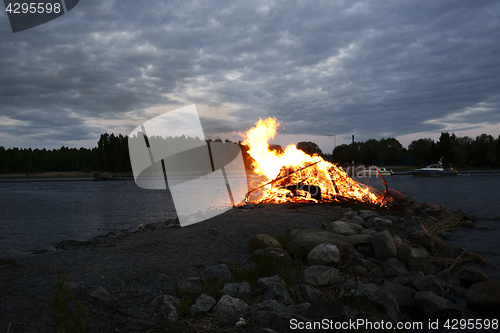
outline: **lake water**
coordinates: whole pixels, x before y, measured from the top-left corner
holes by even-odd
[[[95,182],[91,181],[53,181],[37,182],[33,181],[15,182],[0,181],[0,250],[16,247],[31,249],[65,239],[88,239],[98,234],[130,227],[136,225],[165,220],[176,217],[172,198],[169,192],[164,190],[147,190],[140,188],[132,181]],[[500,236],[500,222],[493,219],[500,216],[499,201],[500,173],[463,175],[459,177],[429,178],[417,178],[407,175],[385,177],[388,187],[407,194],[412,193],[415,201],[444,206],[453,209],[461,209],[480,218],[476,229],[465,229],[453,232],[451,241],[478,253],[490,257],[500,265],[500,252],[498,248]],[[379,179],[358,179],[380,187],[382,183]]]
[[[127,228],[135,225],[175,218],[176,214],[170,193],[164,190],[146,190],[136,186],[133,180],[100,182],[86,181],[46,181],[0,182],[0,203],[2,212],[0,216],[0,250],[14,246],[31,249],[41,245],[46,245],[64,239],[87,239],[104,232]]]

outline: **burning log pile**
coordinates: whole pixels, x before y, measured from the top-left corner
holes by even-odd
[[[318,202],[346,201],[353,200],[380,206],[384,206],[393,203],[393,196],[388,193],[387,188],[384,193],[354,181],[341,167],[326,161],[321,157],[315,154],[311,156],[298,149],[292,144],[280,152],[269,150],[269,141],[275,137],[279,125],[275,118],[268,118],[264,120],[260,119],[255,126],[245,133],[246,140],[242,143],[249,147],[248,153],[253,159],[252,165],[255,173],[264,177],[264,181],[248,193],[247,200],[253,203]]]

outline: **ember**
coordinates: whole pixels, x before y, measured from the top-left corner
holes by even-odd
[[[249,147],[248,153],[254,160],[253,164],[254,172],[266,178],[259,185],[247,195],[247,200],[256,203],[264,202],[269,203],[302,202],[339,201],[345,198],[383,206],[386,196],[351,179],[344,170],[336,165],[326,161],[321,157],[315,154],[311,156],[300,150],[293,144],[287,146],[283,152],[269,150],[268,142],[275,137],[279,125],[275,118],[268,118],[264,120],[260,119],[256,125],[245,133],[247,139],[242,143]],[[256,190],[260,190],[260,195],[255,196]]]

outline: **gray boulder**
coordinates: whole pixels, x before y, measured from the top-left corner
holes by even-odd
[[[373,235],[369,234],[359,234],[355,235],[347,236],[348,240],[352,245],[367,244],[371,244]]]
[[[110,300],[111,299],[109,293],[101,286],[97,287],[90,295],[91,296],[98,299],[102,302],[106,302]]]
[[[486,281],[484,282],[480,282],[473,284],[467,292],[466,296],[467,298],[467,305],[474,309],[498,315],[500,312],[500,281]]]
[[[397,257],[402,263],[407,264],[408,258],[410,255],[411,249],[412,249],[411,245],[408,244],[404,242],[402,242],[397,248]]]
[[[252,297],[252,291],[251,287],[248,282],[244,282],[240,283],[226,283],[223,288],[219,293],[223,295],[228,295],[233,297],[242,299],[245,301],[250,301]]]
[[[284,280],[278,275],[275,275],[271,277],[266,277],[260,278],[257,280],[257,284],[259,288],[267,288],[271,286],[272,284],[276,283],[285,284]]]
[[[413,243],[421,246],[427,249],[427,250],[431,251],[432,249],[435,245],[435,241],[433,236],[428,233],[424,231],[416,231],[418,232],[411,233],[408,237],[409,240]]]
[[[287,305],[289,305],[293,303],[293,302],[288,292],[285,287],[281,284],[277,283],[274,283],[267,289],[263,296],[264,301],[265,300],[275,300],[280,303]]]
[[[335,268],[327,266],[318,265],[314,265],[303,271],[303,278],[305,282],[314,287],[320,287],[332,285],[340,282],[341,278],[340,277],[340,272]]]
[[[396,235],[393,236],[393,242],[397,249],[402,243],[402,240],[400,236],[396,234]]]
[[[201,273],[201,278],[205,280],[210,280],[214,279],[220,281],[228,282],[230,281],[234,281],[234,278],[227,266],[224,264],[218,264],[220,265],[215,265],[204,269]]]
[[[205,294],[201,294],[196,301],[190,308],[190,313],[192,317],[205,313],[209,311],[215,306],[217,302],[214,298],[209,295]]]
[[[258,326],[271,329],[277,332],[293,332],[290,328],[290,320],[295,318],[304,322],[305,318],[301,318],[294,314],[292,310],[279,303],[274,300],[269,300],[256,304],[250,308],[251,320]]]
[[[228,295],[223,295],[219,301],[212,310],[217,315],[223,317],[229,317],[235,315],[237,315],[250,308],[249,305],[242,300],[238,298],[234,298]]]
[[[354,261],[353,260],[353,264],[363,267],[367,269],[367,272],[382,274],[382,268],[381,264],[378,263],[381,263],[377,261],[375,262],[371,260],[363,259],[358,259]]]
[[[134,234],[142,232],[144,229],[144,228],[141,223],[141,225],[137,225],[132,227],[127,230],[126,229],[127,234]]]
[[[351,222],[358,224],[360,224],[360,225],[365,222],[363,218],[357,215],[353,215],[351,219]]]
[[[441,295],[444,291],[445,285],[444,281],[440,279],[433,275],[429,275],[413,280],[412,284],[415,289],[421,291],[429,291],[433,292],[438,295]]]
[[[460,318],[461,314],[461,309],[457,307],[451,302],[444,298],[437,295],[433,292],[429,291],[420,291],[415,294],[414,299],[414,303],[415,307],[419,313],[427,318],[449,319],[454,318]]]
[[[413,282],[418,279],[424,277],[424,273],[420,271],[411,271],[405,274],[402,274],[392,279],[392,282],[411,287],[413,287]]]
[[[39,254],[55,252],[58,250],[52,245],[43,245],[45,246],[40,246],[33,250],[33,254]],[[3,256],[0,252],[0,264],[2,261]],[[32,255],[28,252],[28,255],[25,256],[28,258]]]
[[[354,275],[359,277],[360,276],[365,276],[368,272],[368,271],[365,267],[361,266],[352,266],[348,268],[349,273],[350,273]]]
[[[373,220],[373,224],[374,223],[381,227],[385,227],[387,228],[392,227],[392,221],[388,219],[377,217],[376,216]]]
[[[336,221],[330,223],[326,230],[332,232],[346,236],[358,234],[362,232],[364,228],[360,225],[355,223],[349,222],[340,221]]]
[[[399,259],[395,258],[387,258],[383,263],[383,267],[386,269],[390,268],[394,269],[397,274],[398,275],[402,275],[408,273],[408,269],[406,267]]]
[[[271,247],[280,248],[282,247],[280,243],[274,238],[266,234],[260,234],[253,236],[248,242],[248,247],[252,250],[254,251],[261,248]]]
[[[358,216],[358,213],[351,208],[348,208],[346,212],[345,210],[342,214],[342,216],[348,219],[352,219],[354,216]]]
[[[200,283],[196,283],[188,281],[184,281],[179,285],[179,289],[180,293],[185,294],[196,294],[200,293],[203,289]]]
[[[346,236],[319,229],[307,229],[293,235],[287,247],[287,252],[293,255],[298,255],[306,258],[310,251],[320,244],[329,243],[335,245],[340,251],[345,259],[351,256],[353,249],[353,245],[348,240]]]
[[[180,307],[181,303],[176,297],[169,295],[162,295],[155,298],[151,303],[151,305],[155,311],[158,316],[166,317],[168,321],[178,321],[179,315],[177,311]]]
[[[397,250],[395,246],[389,231],[385,230],[374,235],[372,239],[372,244],[374,249],[375,255],[376,260],[385,260],[391,257],[396,257],[397,253]]]
[[[322,298],[322,294],[317,290],[306,285],[300,283],[299,288],[299,294],[301,298],[307,302]]]
[[[483,282],[491,280],[491,278],[481,270],[478,268],[474,266],[470,265],[464,265],[460,270],[459,275],[460,285],[464,287],[468,287],[475,283],[479,282]]]
[[[414,303],[413,299],[413,295],[414,291],[411,288],[403,286],[399,284],[391,282],[386,282],[380,287],[386,290],[393,294],[396,298],[400,311],[407,314],[411,312]]]
[[[421,248],[411,248],[409,255],[407,259],[407,265],[410,271],[420,271],[424,273],[426,272],[428,263],[430,258],[430,254],[425,249]]]
[[[396,322],[400,319],[401,314],[396,297],[390,292],[371,283],[359,283],[358,285],[348,289],[344,295],[344,302],[352,308],[357,309],[363,313],[371,314],[379,318]]]
[[[369,210],[360,210],[359,213],[360,216],[365,220],[369,219],[371,217],[378,217],[379,215],[379,214],[373,211]]]
[[[313,249],[309,253],[307,257],[307,263],[310,265],[332,265],[338,263],[342,259],[342,255],[339,249],[335,245],[331,244],[320,244]]]
[[[292,311],[288,310],[286,306],[281,303],[280,303],[275,300],[267,300],[262,302],[261,302],[254,305],[250,308],[250,313],[253,313],[257,311],[269,311],[278,312],[287,315],[292,315]]]
[[[273,261],[277,263],[292,264],[293,260],[291,256],[289,255],[287,251],[283,250],[282,248],[270,247],[265,247],[267,248],[263,248],[257,249],[254,253],[255,255],[260,256],[269,256]]]

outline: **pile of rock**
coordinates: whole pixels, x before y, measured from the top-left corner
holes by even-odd
[[[437,269],[430,261],[431,257],[441,240],[422,229],[421,222],[434,223],[438,219],[432,216],[433,208],[415,206],[402,216],[380,215],[376,211],[344,209],[341,216],[321,224],[321,228],[293,232],[285,248],[275,239],[268,235],[256,235],[249,240],[248,245],[257,256],[266,255],[279,265],[290,266],[297,257],[305,263],[300,272],[300,279],[294,286],[284,282],[279,275],[263,277],[258,280],[258,287],[252,289],[247,282],[236,282],[226,265],[213,266],[202,272],[202,279],[211,276],[225,283],[217,299],[198,290],[201,294],[190,308],[190,315],[194,317],[209,313],[216,317],[212,320],[220,325],[249,322],[259,327],[281,332],[293,331],[291,322],[312,322],[327,319],[333,322],[344,322],[361,318],[374,322],[387,321],[395,323],[402,320],[427,322],[428,318],[448,319],[461,317],[462,309],[456,305],[457,298],[466,297],[469,306],[473,309],[494,314],[500,313],[500,281],[493,281],[477,267],[468,265],[462,267],[460,271],[460,287],[436,277]],[[175,312],[176,306],[165,307]],[[196,288],[196,283],[189,288]]]

